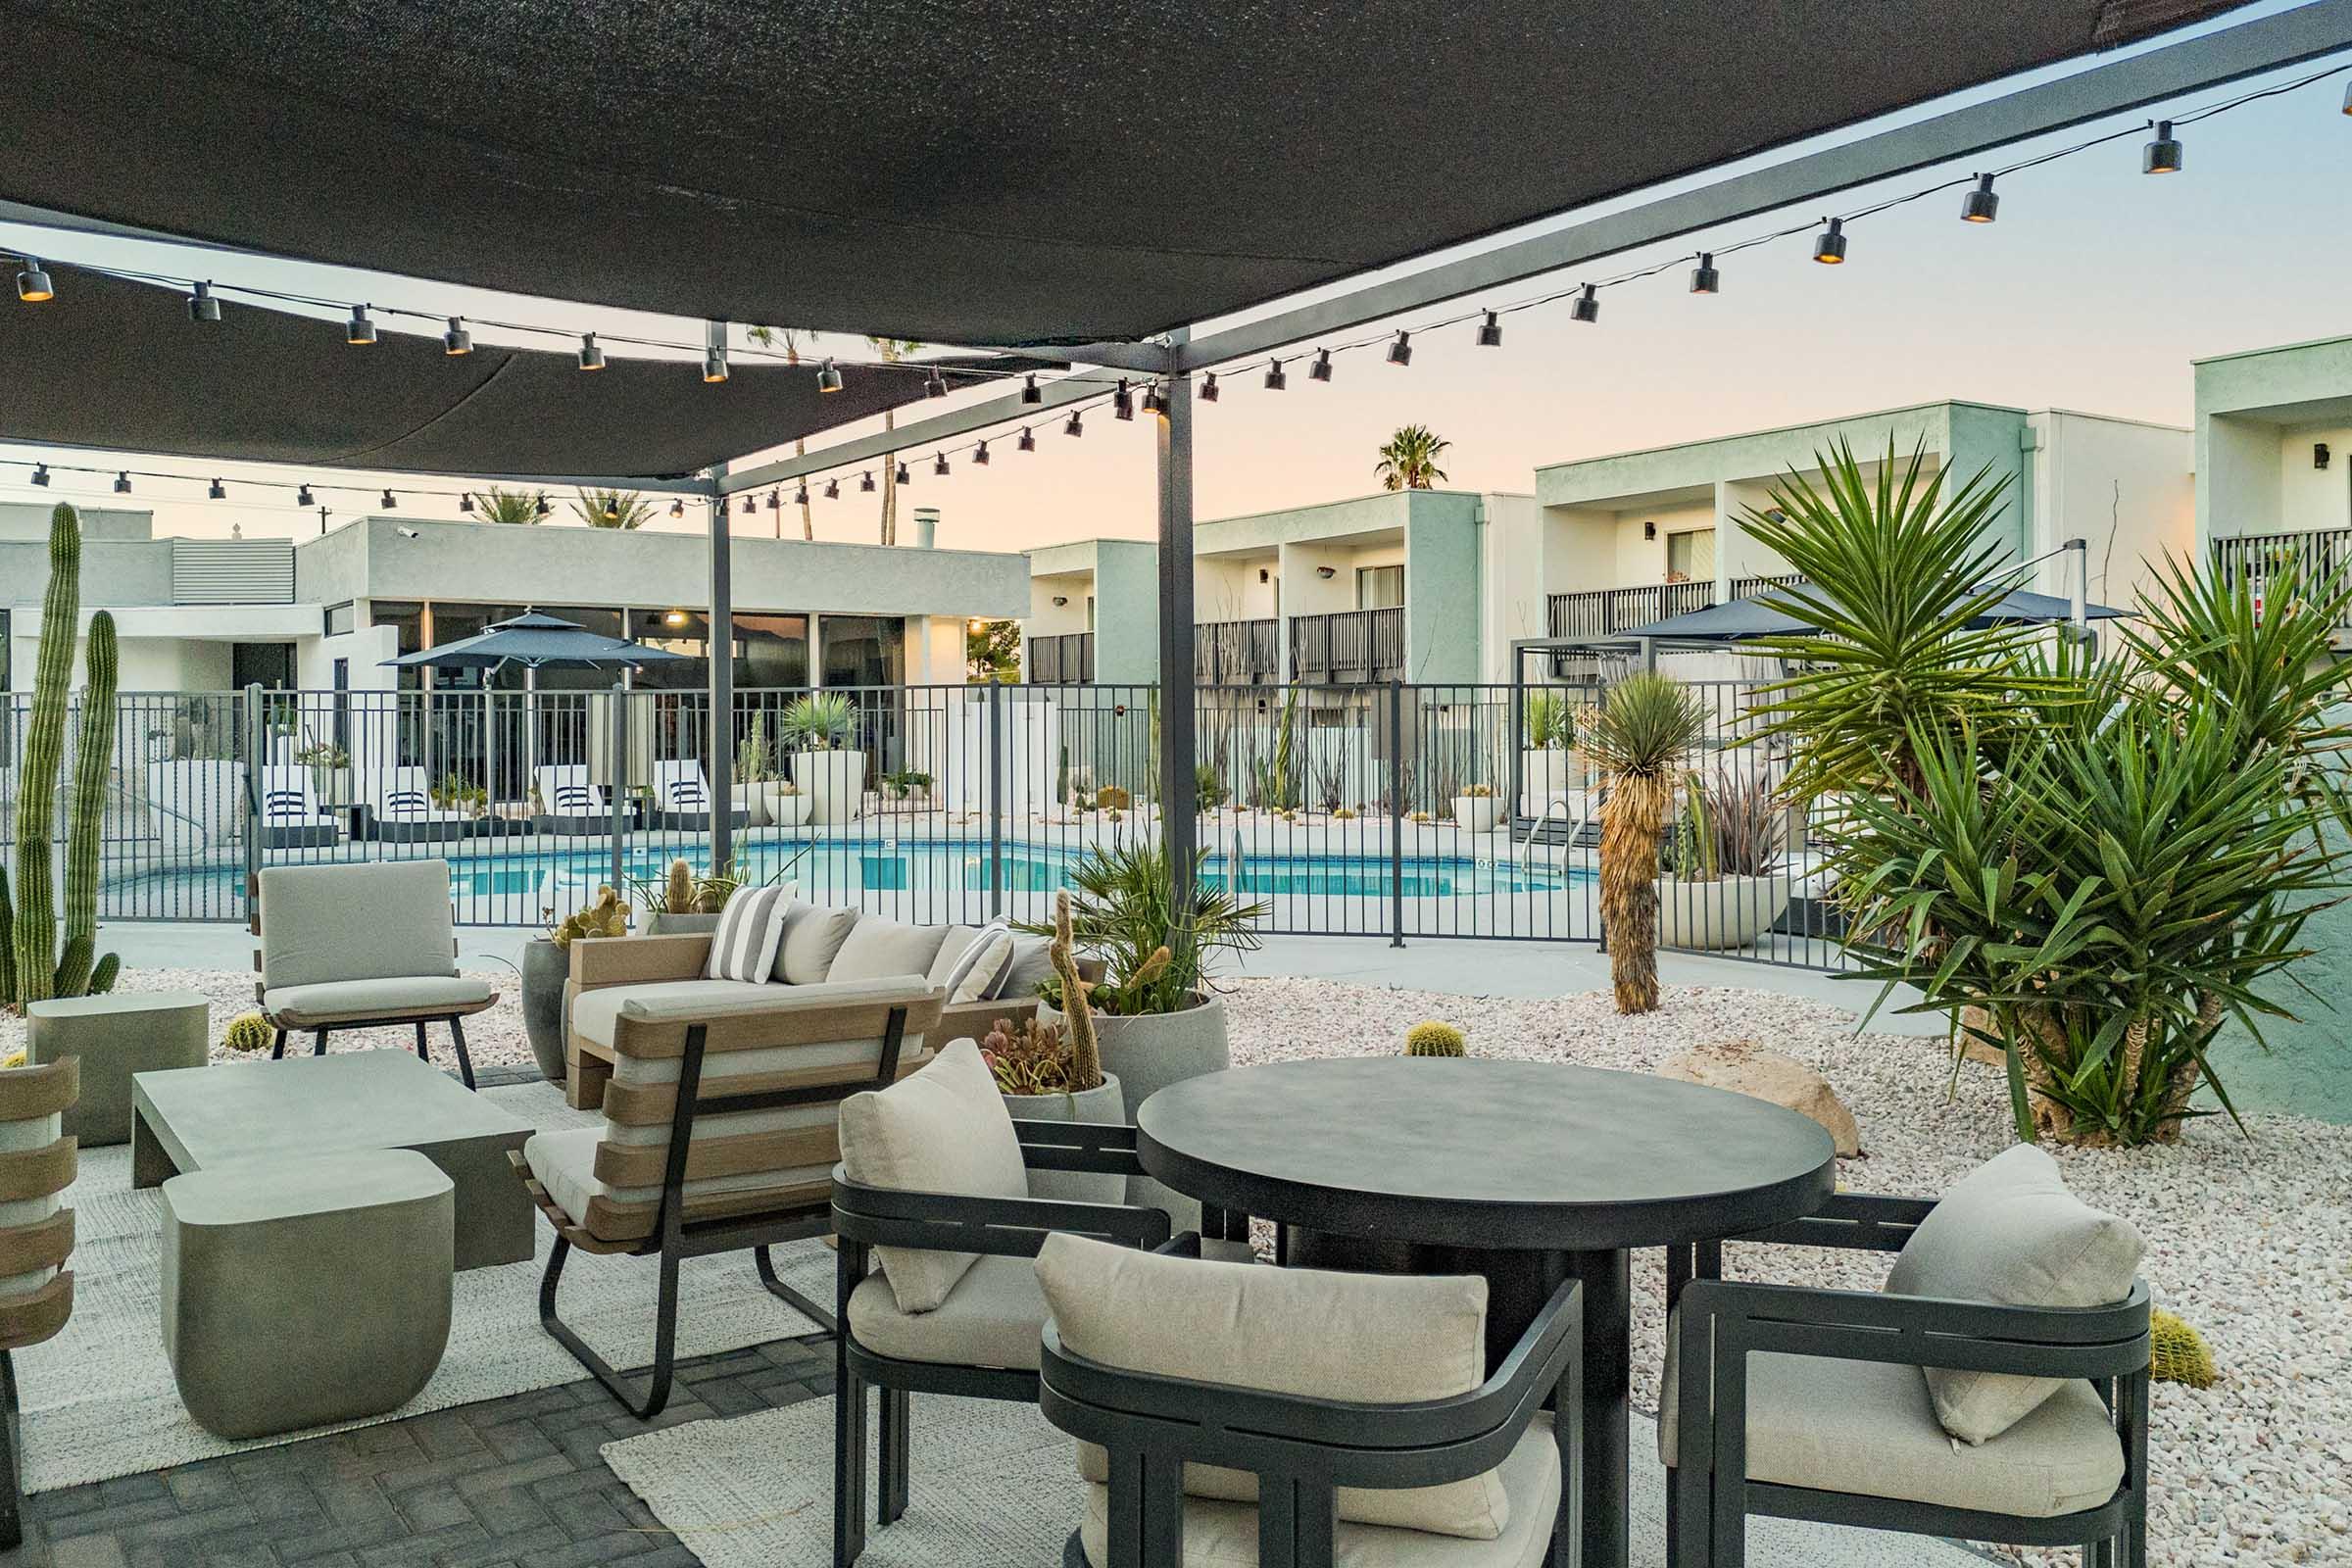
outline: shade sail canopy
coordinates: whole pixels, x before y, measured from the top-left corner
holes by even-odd
[[[759,4],[578,0],[371,7],[300,0],[0,0],[0,96],[11,131],[0,199],[292,257],[675,315],[989,345],[1134,338],[1217,316],[2231,8],[2238,0],[1883,0],[1868,5],[1627,6],[1604,0],[1292,0],[1073,7],[1060,0],[771,0]]]
[[[58,298],[44,306],[0,308],[0,439],[204,458],[459,474],[669,478],[874,415],[923,397],[920,370],[844,364],[840,393],[817,391],[818,366],[737,361],[727,382],[707,386],[694,363],[623,359],[616,349],[603,371],[581,372],[575,355],[480,344],[467,356],[447,356],[440,340],[384,329],[368,347],[347,346],[340,323],[224,301],[220,323],[195,325],[176,291],[79,270],[62,277]],[[938,362],[950,386],[970,383],[979,365],[1018,369],[1023,359]]]
[[[475,636],[382,662],[385,666],[417,666],[439,668],[499,668],[511,663],[527,667],[619,668],[684,661],[687,656],[622,639],[610,638],[559,617],[531,612],[496,623]]]
[[[1773,589],[1762,594],[1664,618],[1615,634],[1615,638],[1700,642],[1737,642],[1767,637],[1815,635],[1821,629],[1816,618],[1806,612],[1797,601]],[[2069,599],[2015,588],[1970,623],[1979,626],[1999,623],[2060,623],[2072,617]],[[2132,611],[2097,604],[2086,605],[2086,619],[2110,619],[2133,614]]]

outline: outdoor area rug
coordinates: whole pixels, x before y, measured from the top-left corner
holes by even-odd
[[[1086,1506],[1069,1438],[1049,1426],[1033,1406],[919,1394],[912,1400],[909,1508],[898,1523],[870,1532],[860,1568],[1054,1568]],[[706,1568],[830,1568],[832,1399],[828,1396],[738,1418],[698,1421],[608,1444],[601,1451],[607,1462]],[[1758,1568],[1980,1568],[1984,1559],[1961,1546],[1925,1539],[1760,1518],[1749,1522],[1748,1561]],[[1664,1480],[1649,1420],[1634,1417],[1632,1568],[1664,1568]]]
[[[318,1435],[323,1427],[247,1443],[221,1441],[195,1424],[181,1404],[161,1339],[159,1236],[164,1206],[159,1189],[131,1190],[129,1148],[84,1150],[68,1201],[76,1212],[74,1315],[59,1337],[16,1355],[22,1398],[26,1491],[47,1491]],[[535,1261],[458,1273],[449,1345],[437,1373],[415,1400],[365,1425],[577,1381],[588,1375],[539,1325],[537,1284],[554,1237],[549,1225],[534,1213]],[[813,1332],[815,1327],[761,1288],[749,1252],[687,1261],[683,1269],[679,1334],[680,1357],[716,1352]],[[651,1358],[657,1281],[653,1260],[573,1252],[560,1298],[564,1316],[607,1358],[625,1367],[641,1366]],[[600,1117],[565,1106],[556,1086],[536,1083],[483,1091],[507,1109],[542,1130],[594,1124]],[[818,1241],[776,1250],[779,1273],[817,1301],[833,1298],[835,1254]]]

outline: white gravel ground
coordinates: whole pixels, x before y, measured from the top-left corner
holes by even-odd
[[[2223,1118],[2198,1122],[2178,1147],[2132,1152],[2058,1152],[2070,1185],[2085,1200],[2130,1217],[2149,1243],[2144,1271],[2159,1301],[2204,1331],[2221,1368],[2221,1383],[2206,1393],[2158,1384],[2153,1417],[2151,1558],[2163,1565],[2352,1563],[2352,1129],[2291,1117],[2251,1117],[2249,1138]],[[1840,1183],[1855,1191],[1933,1195],[2012,1140],[1998,1073],[1971,1065],[1953,1098],[1941,1042],[1855,1032],[1849,1011],[1748,988],[1670,988],[1658,1012],[1623,1019],[1602,991],[1555,999],[1494,999],[1355,987],[1300,978],[1243,981],[1229,998],[1237,1064],[1294,1056],[1391,1054],[1411,1022],[1442,1017],[1465,1028],[1473,1054],[1647,1070],[1691,1045],[1747,1037],[1821,1070],[1860,1120],[1865,1155],[1841,1162]],[[1728,1267],[1740,1277],[1875,1288],[1883,1269],[1866,1256],[1735,1247]],[[1654,1409],[1662,1329],[1662,1265],[1654,1252],[1637,1259],[1636,1401]],[[476,1066],[530,1064],[512,972],[489,968],[503,1001],[466,1029]],[[197,990],[213,1000],[216,1040],[229,1018],[253,1005],[249,973],[134,969],[126,987]],[[0,1013],[0,1055],[21,1047],[23,1022]],[[364,1043],[407,1048],[405,1030]]]

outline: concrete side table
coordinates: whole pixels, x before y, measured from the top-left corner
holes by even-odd
[[[124,992],[32,1003],[27,1006],[27,1064],[38,1065],[74,1055],[80,1057],[81,1100],[64,1113],[64,1130],[85,1148],[127,1143],[131,1137],[132,1102],[131,1077],[138,1072],[205,1066],[209,1058],[209,1007],[204,997],[189,991]]]
[[[430,1159],[406,1150],[255,1160],[175,1176],[163,1185],[162,1335],[182,1400],[199,1425],[225,1439],[251,1439],[385,1413],[415,1397],[439,1366],[451,1327],[454,1250],[454,1184]]]

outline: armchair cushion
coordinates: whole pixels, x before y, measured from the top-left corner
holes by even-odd
[[[261,961],[264,988],[301,987],[322,982],[456,974],[455,932],[448,863],[434,859],[264,868],[259,874]]]
[[[296,1028],[331,1024],[347,1020],[445,1015],[479,1010],[497,1000],[488,983],[472,977],[452,975],[373,978],[274,987],[263,993],[263,1009],[281,1026]]]
[[[575,1224],[594,1229],[591,1204],[602,1198],[605,1208],[649,1209],[660,1203],[661,1186],[617,1187],[597,1177],[596,1166],[606,1128],[593,1126],[534,1134],[523,1146],[523,1157],[533,1176]],[[796,1170],[766,1169],[734,1175],[689,1180],[681,1186],[690,1219],[696,1207],[710,1200],[751,1194],[797,1192],[816,1183],[820,1194],[826,1171],[820,1163]]]
[[[824,977],[828,982],[913,973],[921,976],[931,970],[948,933],[948,927],[915,925],[866,913],[850,925]]]
[[[2104,1503],[2125,1478],[2125,1456],[2113,1421],[2092,1386],[2084,1380],[2055,1380],[2054,1394],[1997,1437],[1976,1446],[1953,1443],[1940,1424],[1917,1367],[1756,1351],[1746,1357],[1746,1470],[1749,1481],[2034,1518],[2056,1517]],[[1659,1456],[1670,1469],[1678,1464],[1679,1334],[1670,1322],[1658,1432]]]
[[[796,898],[786,911],[784,930],[770,978],[787,984],[808,985],[825,981],[847,937],[859,917],[857,906],[835,908],[808,904]],[[917,974],[928,965],[916,965]]]
[[[870,1275],[854,1290],[849,1304],[849,1328],[857,1343],[879,1354],[918,1362],[1036,1371],[1046,1308],[1031,1260],[1025,1257],[985,1255],[976,1258],[936,1309],[914,1314],[901,1310],[889,1280],[882,1274]]]
[[[1889,1293],[2034,1307],[2093,1307],[2129,1297],[2144,1248],[2140,1237],[2128,1222],[2082,1203],[2069,1193],[2051,1156],[2034,1146],[2019,1144],[1949,1187],[1907,1242],[1885,1282]],[[1980,1445],[1999,1436],[2058,1391],[2063,1380],[1971,1370],[1929,1368],[1925,1379],[1943,1429],[1964,1442]]]
[[[1449,1397],[1475,1391],[1485,1379],[1486,1282],[1476,1276],[1428,1278],[1267,1268],[1156,1254],[1061,1234],[1049,1237],[1035,1263],[1051,1314],[1068,1350],[1103,1364],[1160,1376],[1343,1401],[1395,1404]],[[1496,1471],[1461,1481],[1395,1491],[1341,1488],[1337,1514],[1345,1520],[1484,1541],[1499,1540],[1514,1509]],[[1187,1463],[1184,1490],[1193,1496],[1254,1502],[1257,1479],[1240,1471]],[[1079,1461],[1085,1479],[1101,1483],[1108,1473],[1101,1448],[1081,1444]]]
[[[608,1049],[613,1045],[617,1015],[623,1006],[634,1003],[642,1006],[741,1004],[766,1000],[784,1002],[792,994],[769,984],[709,979],[682,979],[600,987],[579,992],[572,1001],[572,1030],[575,1035]]]
[[[992,1073],[973,1043],[957,1040],[918,1072],[883,1091],[858,1094],[841,1102],[839,1133],[843,1166],[851,1180],[881,1189],[1000,1198],[1029,1198],[1030,1190],[1020,1145]],[[874,1250],[902,1313],[924,1313],[940,1308],[975,1260],[976,1253],[877,1247]]]

